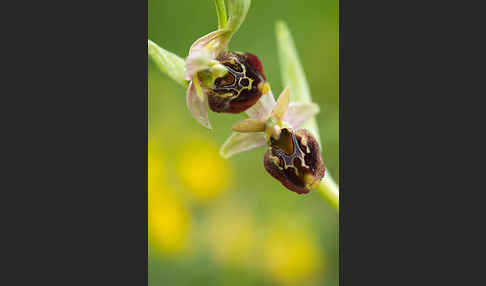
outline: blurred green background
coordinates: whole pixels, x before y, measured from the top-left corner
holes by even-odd
[[[185,90],[167,77],[149,60],[148,70],[149,152],[149,285],[338,285],[338,215],[317,192],[300,196],[283,188],[280,183],[269,176],[263,168],[264,147],[240,154],[226,160],[219,157],[218,149],[231,132],[231,126],[244,116],[210,113],[213,130],[209,131],[197,124],[186,109]],[[255,53],[262,61],[267,79],[271,84],[274,95],[278,96],[282,90],[275,34],[275,22],[280,19],[286,21],[294,38],[310,87],[314,101],[322,107],[317,119],[323,144],[323,156],[327,171],[338,181],[339,175],[338,65],[339,61],[338,0],[281,1],[275,0],[253,0],[247,19],[230,43],[230,50]],[[168,50],[185,58],[192,42],[217,28],[216,12],[212,0],[148,0],[148,38]]]

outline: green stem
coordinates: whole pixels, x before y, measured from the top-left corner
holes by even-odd
[[[227,14],[224,0],[214,0],[215,6],[216,6],[218,21],[218,29],[222,29],[226,26],[227,22]]]
[[[317,189],[321,195],[325,198],[328,203],[332,206],[339,212],[339,188],[332,178],[329,174],[326,174],[326,175],[317,188]]]

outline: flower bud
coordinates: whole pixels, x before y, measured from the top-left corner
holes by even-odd
[[[214,86],[208,90],[208,101],[210,109],[215,112],[232,113],[241,113],[255,104],[264,93],[266,81],[261,62],[254,54],[246,53],[228,52],[217,59],[220,63],[226,67],[228,71],[224,76],[216,78],[214,82]]]
[[[324,176],[325,170],[317,141],[310,132],[304,129],[299,129],[295,131],[286,128],[282,128],[279,139],[270,138],[270,149],[265,153],[264,160],[264,166],[267,172],[273,177],[281,182],[286,188],[299,194],[304,194],[315,188]]]

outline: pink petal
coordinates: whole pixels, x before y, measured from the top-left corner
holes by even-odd
[[[228,37],[229,33],[227,30],[217,30],[206,35],[200,38],[193,43],[189,51],[189,56],[193,52],[197,50],[202,48],[206,48],[211,42],[218,40],[218,42],[213,43],[208,51],[212,57],[216,56],[215,52],[219,52],[223,49],[225,49],[229,41]]]
[[[261,96],[257,103],[256,103],[251,107],[245,111],[250,118],[255,119],[261,119],[265,118],[270,115],[276,103],[273,94],[271,90],[269,92]]]
[[[204,101],[201,101],[197,95],[196,90],[194,86],[192,80],[187,90],[186,100],[187,106],[189,110],[192,115],[200,124],[209,129],[212,129],[208,117],[207,99],[208,98],[204,97]]]
[[[298,127],[314,116],[319,112],[319,107],[316,103],[298,102],[291,102],[288,109],[283,119],[287,123],[294,129]]]
[[[224,30],[217,30],[201,37],[192,44],[185,62],[186,64],[186,69],[185,80],[191,80],[194,73],[204,69],[208,68],[201,59],[202,56],[208,60],[215,59],[219,53],[225,50],[229,40],[228,35],[228,31]],[[207,45],[211,44],[211,46]]]

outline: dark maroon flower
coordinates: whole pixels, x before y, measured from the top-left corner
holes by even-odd
[[[258,57],[249,53],[229,52],[216,59],[229,70],[224,76],[215,79],[214,83],[214,87],[208,90],[208,101],[210,109],[215,112],[230,113],[241,113],[254,105],[265,92],[266,81],[262,65]]]
[[[265,153],[264,160],[264,166],[267,172],[273,177],[281,182],[286,188],[299,194],[306,194],[318,184],[324,176],[325,170],[321,156],[319,145],[316,140],[310,132],[304,129],[300,129],[293,131],[283,127],[279,139],[270,138],[270,149]]]

